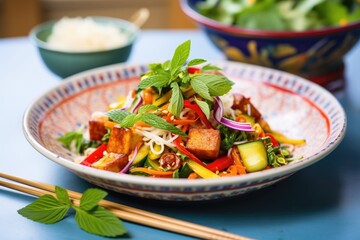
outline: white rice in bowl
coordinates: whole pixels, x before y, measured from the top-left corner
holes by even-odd
[[[129,35],[120,31],[119,27],[112,25],[108,25],[97,23],[93,18],[89,17],[83,18],[79,17],[75,18],[64,17],[54,24],[53,30],[50,36],[48,37],[47,42],[50,47],[57,50],[81,52],[88,51],[94,51],[107,50],[123,46],[129,41]]]

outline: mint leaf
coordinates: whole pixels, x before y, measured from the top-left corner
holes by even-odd
[[[212,97],[210,95],[209,90],[206,84],[203,79],[204,78],[195,77],[191,79],[191,85],[194,91],[199,94],[199,95],[205,99],[210,100],[208,101],[213,101]],[[201,76],[203,75],[199,75],[197,76]]]
[[[70,207],[70,204],[65,204],[57,199],[51,195],[45,194],[34,201],[34,202],[19,210],[18,209],[18,213],[23,216],[34,221],[49,224],[55,223],[63,219]]]
[[[184,101],[182,93],[177,83],[175,82],[174,81],[171,85],[172,90],[172,94],[170,99],[169,102],[170,103],[168,108],[169,112],[178,117],[180,114],[183,108]]]
[[[178,71],[184,64],[188,58],[190,54],[190,50],[191,42],[192,41],[188,40],[178,46],[175,51],[170,63],[171,75],[173,77],[175,76]]]
[[[88,211],[97,206],[98,202],[104,198],[107,194],[108,193],[104,191],[99,189],[94,188],[90,188],[84,192],[80,200],[80,208],[86,211]]]
[[[149,105],[144,105],[139,108],[138,113],[144,113],[148,111],[154,110],[158,110],[160,108],[154,105],[148,104]]]
[[[177,135],[184,136],[182,137],[187,137],[187,135],[178,128],[174,126],[174,125],[167,122],[167,121],[160,117],[152,113],[144,113],[142,116],[142,121],[156,128],[157,128],[169,131]]]
[[[80,207],[76,207],[74,208],[76,212],[75,219],[78,225],[84,230],[90,233],[103,236],[110,237],[115,237],[120,236],[126,233],[126,229],[124,227],[122,223],[114,214],[107,210],[103,207],[99,206],[96,206],[89,211],[86,211]]]
[[[129,115],[133,114],[129,112],[124,110],[119,109],[115,109],[115,110],[108,111],[106,114],[109,118],[111,120],[117,123],[121,124],[122,120]]]
[[[206,85],[208,89],[211,96],[221,96],[227,93],[231,90],[232,86],[234,83],[224,76],[220,75],[208,74],[204,74],[200,75],[195,75],[192,80],[192,81],[196,79],[196,81],[204,82]]]
[[[203,72],[210,71],[218,71],[222,69],[214,65],[208,64],[204,66],[201,68],[202,73]]]
[[[196,104],[200,107],[200,108],[205,115],[206,115],[207,119],[211,118],[210,117],[210,108],[208,104],[204,101],[201,101],[196,98],[195,99]]]
[[[132,115],[129,115],[123,119],[120,125],[125,128],[131,127],[140,119],[139,115],[134,114],[130,114]]]
[[[71,203],[67,190],[58,186],[55,186],[55,193],[57,197],[58,200],[62,203],[67,205],[71,205]]]
[[[189,66],[193,66],[201,64],[208,61],[205,61],[207,60],[196,58],[198,59],[193,59],[189,61],[187,65]]]
[[[163,87],[167,85],[170,79],[170,75],[164,72],[164,73],[153,75],[147,76],[146,78],[142,79],[138,86],[139,89],[144,89],[150,87],[154,87],[159,88]]]

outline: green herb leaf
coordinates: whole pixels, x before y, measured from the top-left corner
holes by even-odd
[[[67,205],[71,205],[71,203],[67,190],[65,190],[65,189],[58,186],[55,186],[55,193],[57,197],[58,200],[62,203]]]
[[[180,114],[183,108],[184,102],[183,96],[181,91],[180,88],[176,82],[171,83],[172,93],[170,100],[169,99],[169,104],[168,111],[173,114],[173,115],[178,117]]]
[[[176,74],[178,71],[184,64],[188,58],[190,54],[191,41],[189,40],[186,41],[178,46],[175,51],[170,63],[171,75],[172,77],[176,76]]]
[[[207,118],[208,120],[210,117],[210,109],[209,104],[204,101],[198,100],[196,97],[195,100],[196,103],[200,108]]]
[[[115,237],[120,236],[126,233],[126,230],[123,225],[121,221],[112,213],[104,208],[100,206],[96,206],[89,211],[86,211],[81,208],[75,207],[76,212],[75,219],[78,225],[84,230],[90,233],[103,236],[110,237]]]
[[[148,111],[154,111],[159,109],[160,108],[154,105],[148,104],[149,105],[144,105],[139,108],[138,113],[140,114],[144,113]]]
[[[197,77],[193,77],[190,82],[192,87],[195,92],[205,99],[210,100],[208,101],[213,101],[212,97],[210,95],[208,87],[204,81],[202,80],[205,78]],[[197,76],[201,76],[203,75],[199,75]]]
[[[120,125],[125,128],[132,127],[136,122],[140,120],[140,116],[136,114],[133,114],[129,115],[123,119]]]
[[[19,210],[18,209],[18,213],[23,216],[34,221],[43,223],[48,224],[52,224],[62,220],[65,216],[71,205],[61,202],[51,195],[45,194],[34,201],[34,202]]]
[[[177,135],[184,136],[182,137],[187,137],[187,135],[178,128],[168,122],[162,118],[152,113],[144,113],[142,116],[142,121],[156,128],[157,128],[169,131]]]
[[[117,123],[121,124],[122,120],[129,115],[133,114],[129,112],[124,110],[119,109],[115,109],[115,110],[108,111],[106,114],[109,118],[111,120]]]
[[[223,149],[225,151],[229,150],[234,144],[234,142],[242,141],[247,139],[247,135],[245,132],[241,131],[237,131],[224,126],[224,125],[219,124],[218,129],[220,132],[222,141],[221,142],[221,149]]]
[[[101,199],[102,200],[106,195],[107,197],[107,192],[104,191],[99,189],[93,188],[89,188],[91,189],[87,189],[83,194],[80,200],[80,208],[86,211],[88,211],[95,207]]]
[[[201,69],[202,72],[211,71],[218,71],[222,69],[216,66],[211,64],[206,64],[208,65],[203,66]]]
[[[167,85],[170,79],[170,75],[168,73],[164,72],[163,73],[154,75],[147,76],[146,78],[142,79],[138,86],[139,89],[144,89],[150,87],[154,87],[159,88],[163,87]]]
[[[221,96],[227,93],[231,90],[232,86],[234,83],[224,76],[211,74],[203,74],[201,75],[195,75],[192,80],[195,80],[200,81],[205,83],[208,89],[211,96]]]
[[[208,61],[204,60],[204,59],[195,58],[197,59],[193,59],[189,61],[187,65],[189,66],[193,66],[201,64]]]
[[[70,149],[72,143],[75,142],[75,152],[77,153],[81,153],[81,147],[85,140],[83,136],[82,129],[83,129],[82,127],[78,130],[74,131],[70,131],[66,133],[62,136],[57,139],[60,142],[65,145],[66,148]]]

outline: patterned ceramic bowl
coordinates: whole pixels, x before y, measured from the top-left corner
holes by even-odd
[[[196,4],[202,0],[181,0],[181,5],[183,10],[190,18],[196,22],[201,30],[204,31],[212,43],[230,60],[259,65],[287,71],[311,80],[330,89],[336,88],[330,83],[343,77],[343,57],[358,41],[360,34],[360,21],[344,26],[297,32],[281,31],[271,31],[248,29],[232,26],[225,25],[215,21],[200,14],[196,11]]]
[[[81,124],[86,124],[94,111],[105,111],[109,103],[114,102],[117,96],[126,94],[138,84],[140,74],[145,73],[148,69],[146,65],[129,66],[120,64],[87,71],[71,77],[35,100],[25,112],[23,126],[26,137],[33,147],[45,156],[68,169],[87,181],[104,188],[122,193],[145,198],[180,201],[190,201],[216,199],[233,196],[256,190],[273,184],[322,159],[337,147],[343,139],[346,128],[346,117],[343,109],[334,96],[319,86],[300,77],[279,71],[257,66],[227,61],[214,63],[223,68],[223,73],[235,82],[233,91],[240,92],[249,97],[262,113],[274,130],[281,131],[290,137],[306,139],[307,144],[297,148],[294,153],[295,157],[303,156],[302,160],[297,160],[285,166],[234,177],[224,177],[220,179],[167,179],[167,180],[115,173],[83,166],[73,161],[77,156],[63,147],[56,139],[67,131],[76,130]]]

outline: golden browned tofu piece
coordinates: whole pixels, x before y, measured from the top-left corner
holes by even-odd
[[[111,132],[107,148],[107,152],[122,153],[127,154],[129,155],[134,149],[136,145],[141,139],[142,137],[128,128],[123,128],[118,126],[114,126]]]
[[[91,165],[93,167],[98,169],[105,170],[113,172],[119,172],[125,167],[129,160],[128,159],[128,155],[126,154],[109,153]]]
[[[209,129],[201,129],[193,128],[189,130],[188,136],[188,140],[186,144],[187,149],[200,159],[214,159],[218,157],[221,143],[220,132],[219,130]]]
[[[104,121],[96,120],[90,120],[89,123],[89,136],[90,140],[92,140],[101,141],[102,137],[107,133],[107,130],[105,126],[104,125]]]

